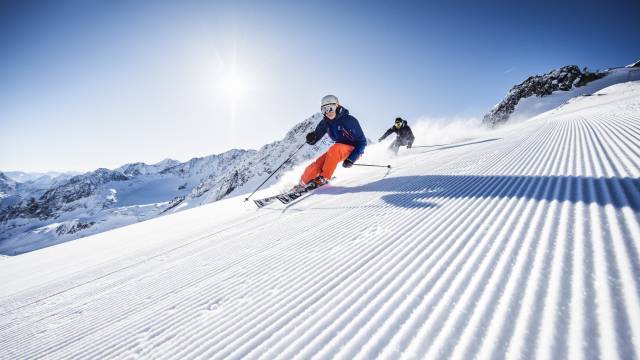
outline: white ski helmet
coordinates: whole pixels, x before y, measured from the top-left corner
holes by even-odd
[[[327,95],[322,98],[321,103],[321,111],[324,115],[325,114],[331,111],[336,111],[337,108],[339,104],[339,101],[337,97],[333,95]]]
[[[321,101],[321,106],[328,104],[339,104],[338,98],[334,95],[327,95],[323,97]]]

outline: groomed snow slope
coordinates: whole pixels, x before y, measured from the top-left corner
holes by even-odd
[[[430,359],[451,358],[639,358],[640,349],[640,82],[604,88],[598,95],[580,98],[550,113],[457,145],[402,151],[390,173],[366,167],[340,171],[334,184],[288,207],[277,204],[258,210],[238,197],[19,256],[0,258],[0,357],[15,359],[54,358],[77,359],[95,358],[212,359],[259,358]]]

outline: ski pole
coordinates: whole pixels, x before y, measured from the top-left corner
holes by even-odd
[[[361,166],[376,167],[391,168],[391,165],[382,165],[364,164],[360,164],[354,163],[353,166]]]
[[[303,143],[300,147],[293,152],[290,157],[286,160],[274,171],[252,192],[249,196],[245,198],[245,202],[249,200],[249,198],[257,192],[274,174],[298,152],[306,143]]]
[[[418,146],[414,146],[410,147],[413,149],[414,148],[426,148],[433,147],[444,146],[448,144],[438,144],[436,145],[428,145]]]

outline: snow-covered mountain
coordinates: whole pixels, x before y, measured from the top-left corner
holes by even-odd
[[[70,178],[81,173],[75,172],[48,172],[44,173],[36,172],[9,171],[3,173],[11,179],[15,181],[20,183],[35,182],[40,182],[44,183],[46,181],[51,182],[57,179]]]
[[[234,149],[221,154],[192,159],[183,163],[169,159],[150,165],[143,163],[129,163],[114,170],[100,169],[62,181],[56,180],[50,188],[42,189],[24,184],[22,192],[13,191],[11,197],[0,198],[0,253],[16,254],[75,239],[162,215],[216,201],[232,194],[249,192],[270,174],[303,143],[304,135],[315,127],[323,116],[316,114],[293,127],[283,139],[264,146],[259,151]],[[298,152],[292,160],[283,166],[284,171],[315,156],[329,146],[329,140],[325,139],[314,146],[306,146]],[[277,181],[282,174],[281,170],[267,185]],[[7,187],[14,183],[7,179]]]
[[[623,68],[617,68],[600,71],[592,72],[585,68],[581,70],[575,65],[565,66],[543,75],[532,76],[521,83],[511,88],[506,97],[484,116],[482,123],[492,127],[510,121],[521,121],[558,107],[575,97],[582,96],[588,96],[606,87],[619,83],[636,80],[640,80],[640,66],[637,62]]]
[[[222,176],[208,176],[185,197],[175,199],[171,206],[171,210],[183,209],[217,201],[227,196],[247,193],[264,181],[281,164],[304,143],[305,135],[314,129],[323,116],[318,112],[313,116],[294,126],[285,136],[282,140],[265,145],[252,155],[233,163]],[[266,185],[270,185],[278,180],[282,174],[296,165],[315,157],[329,147],[331,143],[327,136],[313,146],[305,146],[296,153],[294,157],[279,170]]]
[[[361,162],[392,161],[392,170],[365,167],[337,168],[335,181],[288,206],[276,203],[260,209],[238,196],[26,254],[0,258],[0,357],[9,359],[70,358],[167,359],[518,359],[639,359],[640,348],[640,82],[628,82],[606,88],[527,121],[487,130],[480,137],[458,130],[465,142],[400,151],[396,158],[380,158],[386,144],[370,145]],[[263,197],[280,189],[278,183],[255,194]]]
[[[131,163],[124,165],[114,170],[127,176],[131,177],[139,175],[145,175],[156,174],[167,169],[181,164],[179,161],[171,159],[165,159],[155,164],[149,165],[145,163],[141,162]]]
[[[14,205],[20,202],[22,198],[21,195],[25,187],[21,184],[6,176],[4,173],[0,172],[0,214],[5,209]]]
[[[104,231],[157,216],[163,212],[174,198],[184,196],[207,176],[219,176],[233,163],[230,159],[252,154],[252,151],[234,150],[217,155],[192,159],[183,164],[174,160],[165,160],[157,164],[149,165],[142,163],[127,164],[115,170],[101,169],[73,177],[65,181],[56,181],[50,189],[38,190],[28,186],[31,182],[16,185],[22,186],[22,191],[15,192],[13,197],[0,200],[0,252],[15,254],[32,250]]]
[[[0,172],[0,198],[10,195],[16,192],[18,185],[19,184],[15,181],[6,176],[4,173]]]

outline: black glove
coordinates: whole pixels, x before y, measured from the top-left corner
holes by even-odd
[[[378,142],[380,142],[384,140],[385,139],[381,137],[381,138],[378,139]]]
[[[318,140],[316,135],[315,132],[311,132],[306,135],[306,143],[310,145],[314,145],[317,141]]]
[[[353,166],[353,161],[352,161],[349,159],[345,159],[342,165],[345,168],[349,168]]]
[[[407,149],[411,149],[412,145],[410,142],[408,145],[407,143]]]

